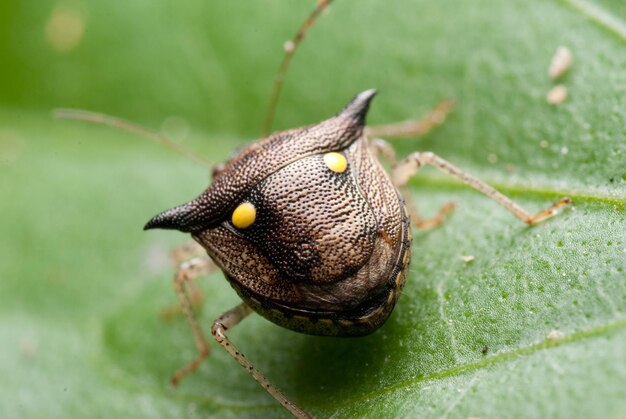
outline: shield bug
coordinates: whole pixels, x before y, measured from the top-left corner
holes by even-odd
[[[419,218],[406,190],[407,181],[424,165],[429,164],[460,180],[499,203],[528,225],[553,216],[559,208],[572,202],[564,197],[534,215],[491,187],[430,152],[416,152],[397,163],[392,146],[378,138],[420,134],[441,122],[451,107],[451,102],[442,102],[431,115],[421,121],[370,128],[365,125],[368,109],[377,91],[370,89],[358,94],[336,115],[316,124],[273,134],[242,149],[227,162],[214,168],[212,183],[197,198],[156,215],[145,225],[145,229],[174,229],[190,234],[198,245],[179,249],[175,257],[180,263],[173,282],[182,308],[190,323],[198,350],[198,356],[173,376],[174,384],[196,369],[208,354],[209,346],[194,313],[187,288],[193,279],[217,269],[222,271],[243,302],[219,317],[210,328],[215,340],[277,400],[296,417],[310,416],[267,380],[229,340],[227,332],[254,311],[276,324],[301,333],[330,336],[362,336],[373,332],[385,322],[392,312],[405,281],[411,254],[411,225],[426,228],[437,226],[454,206],[448,204],[432,219]],[[125,122],[100,115],[62,112],[61,116],[101,122],[144,133],[156,140],[168,143],[160,136]],[[329,1],[322,1],[302,27],[288,50],[284,63],[288,63],[305,31]],[[281,85],[277,81],[267,119],[269,123]],[[387,159],[393,170],[388,175],[378,158]],[[276,80],[283,80],[285,64]]]

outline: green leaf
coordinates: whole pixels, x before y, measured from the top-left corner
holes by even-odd
[[[431,150],[492,184],[533,212],[567,194],[577,206],[546,222],[529,229],[492,201],[429,168],[412,182],[412,198],[426,216],[451,199],[460,206],[445,224],[431,231],[415,231],[410,276],[393,315],[379,331],[365,338],[341,339],[306,336],[284,330],[254,315],[232,331],[231,338],[255,365],[291,397],[318,417],[625,417],[626,411],[626,11],[621,0],[408,1],[338,0],[309,33],[287,76],[274,128],[279,129],[311,123],[333,114],[355,93],[373,86],[380,90],[369,115],[373,124],[420,117],[446,96],[456,99],[457,106],[444,125],[422,138],[394,142],[400,157],[414,150]],[[4,2],[0,7],[0,355],[0,417],[284,417],[289,416],[216,343],[208,360],[176,390],[169,387],[169,376],[196,354],[185,318],[163,319],[160,311],[176,303],[166,252],[187,238],[172,232],[142,232],[141,227],[153,214],[196,196],[210,181],[206,169],[123,132],[50,118],[51,108],[70,106],[111,113],[160,130],[162,126],[184,145],[217,162],[226,159],[232,149],[258,136],[284,44],[315,3],[268,0],[249,2],[84,2]],[[200,316],[204,328],[239,300],[218,272],[200,281],[206,298]],[[562,80],[570,95],[559,107],[546,104],[545,95],[555,83],[546,76],[551,57],[561,44],[572,50],[574,64]],[[62,53],[46,33],[52,14],[68,11],[62,29],[83,22],[85,31],[74,49]]]

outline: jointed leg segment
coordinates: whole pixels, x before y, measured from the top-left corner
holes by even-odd
[[[448,215],[456,208],[456,204],[453,202],[448,202],[443,205],[434,216],[424,218],[421,216],[409,194],[407,186],[401,186],[400,189],[405,197],[407,197],[405,203],[410,216],[412,225],[420,229],[431,229],[436,227],[443,223]]]
[[[198,356],[174,374],[171,381],[175,385],[188,374],[196,370],[209,354],[209,345],[193,311],[192,304],[188,291],[188,285],[196,278],[207,274],[218,268],[208,256],[194,258],[180,264],[174,279],[174,285],[182,310],[189,322],[198,352]],[[227,330],[233,327],[250,314],[252,309],[243,303],[223,314],[212,324],[211,332],[217,342],[226,349],[229,354],[238,361],[241,366],[271,395],[295,416],[301,418],[310,418],[312,417],[290,400],[254,367],[236,347],[232,345],[226,335]],[[172,255],[172,259],[180,262],[197,253],[201,249],[192,245],[179,248]]]
[[[216,269],[216,264],[207,256],[192,259],[185,262],[180,265],[174,278],[174,285],[182,310],[189,322],[198,351],[198,356],[184,367],[178,370],[173,376],[171,380],[173,385],[177,385],[184,376],[196,370],[209,353],[209,348],[206,339],[193,311],[192,304],[187,288],[189,282],[200,276],[205,275]]]
[[[519,219],[528,224],[534,224],[544,220],[556,214],[558,209],[572,203],[570,199],[566,197],[559,199],[551,205],[534,215],[530,213],[506,196],[480,180],[466,173],[449,162],[430,152],[416,152],[411,154],[398,165],[393,172],[392,177],[394,184],[401,186],[406,185],[410,177],[414,175],[422,165],[429,164],[435,167],[439,170],[460,180],[494,200],[514,214]]]
[[[369,148],[372,154],[376,157],[383,156],[393,169],[397,166],[397,162],[395,150],[389,143],[384,140],[379,138],[376,138],[370,141]]]
[[[226,333],[229,329],[235,326],[251,313],[251,308],[243,303],[226,312],[213,323],[211,330],[214,337],[218,343],[228,351],[228,352],[266,391],[295,416],[299,418],[312,418],[309,414],[300,408],[290,400],[248,361],[245,357],[229,340]]]
[[[388,138],[399,138],[414,137],[424,135],[444,122],[447,116],[453,109],[455,105],[453,100],[447,99],[442,101],[425,116],[418,120],[409,120],[385,125],[375,126],[368,126],[366,129],[367,136],[371,138],[381,137]]]
[[[205,249],[195,241],[191,240],[173,249],[170,254],[170,259],[174,266],[178,267],[186,261],[194,257],[201,256],[205,255]]]
[[[183,264],[187,261],[195,257],[202,256],[206,257],[205,250],[196,242],[192,240],[173,249],[170,254],[170,259],[172,263],[177,269],[177,276],[183,268]],[[199,276],[195,276],[186,280],[187,291],[192,308],[195,309],[201,305],[202,301],[202,295],[199,287],[198,287],[196,279]],[[162,310],[162,315],[166,320],[182,313],[182,307],[180,303],[166,308]],[[211,270],[217,269],[214,265]]]
[[[406,184],[395,184],[401,191],[403,196],[407,197],[405,204],[411,218],[411,223],[416,227],[422,229],[431,229],[441,224],[447,216],[456,206],[453,202],[446,203],[438,212],[435,216],[427,218],[421,217],[410,196]],[[385,158],[394,170],[398,167],[396,159],[395,151],[391,145],[382,139],[374,139],[369,146],[371,151],[376,157],[381,156]]]

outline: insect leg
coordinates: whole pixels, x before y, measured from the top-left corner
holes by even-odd
[[[196,242],[191,240],[175,248],[170,252],[170,261],[178,270],[182,264],[188,260],[198,256],[205,255],[205,250]],[[192,308],[196,309],[202,305],[202,294],[200,289],[197,284],[196,278],[187,280],[187,286],[189,291],[190,301]],[[161,314],[165,319],[169,319],[182,313],[182,306],[179,304],[175,304],[162,310]]]
[[[266,391],[295,416],[299,418],[311,418],[313,417],[300,408],[290,400],[248,361],[246,357],[231,343],[226,335],[227,331],[238,324],[251,313],[252,309],[244,302],[221,315],[213,324],[211,330],[214,337],[219,344],[226,349],[226,350]]]
[[[434,217],[426,218],[422,218],[413,201],[409,196],[409,191],[405,184],[395,184],[406,198],[405,204],[411,218],[411,223],[418,228],[425,229],[434,228],[443,222],[448,213],[454,209],[456,205],[451,202],[445,204]],[[393,170],[398,166],[396,158],[395,151],[391,145],[382,139],[374,139],[370,145],[371,152],[377,157],[382,156],[390,165]]]
[[[423,218],[419,213],[412,199],[410,199],[407,188],[404,186],[399,188],[401,189],[403,196],[407,197],[405,203],[411,219],[411,223],[419,229],[431,229],[436,227],[443,223],[448,215],[450,213],[456,208],[456,204],[453,202],[448,202],[443,205],[434,216],[427,218]]]
[[[449,113],[454,109],[455,101],[448,99],[442,101],[426,115],[422,118],[418,120],[409,120],[401,122],[377,126],[366,127],[366,135],[372,138],[378,137],[393,138],[399,138],[414,137],[424,135],[434,128],[442,124]]]
[[[180,369],[173,375],[171,380],[172,384],[177,385],[184,376],[196,370],[202,362],[208,356],[209,350],[208,343],[193,311],[192,305],[187,288],[188,282],[200,276],[205,275],[216,269],[216,264],[207,256],[190,259],[180,265],[174,278],[174,286],[183,312],[187,318],[190,325],[198,352],[198,356],[184,367]]]
[[[394,168],[397,166],[396,154],[394,149],[389,143],[384,140],[379,138],[375,138],[370,142],[369,148],[373,155],[377,158],[381,156],[384,157],[391,167]]]
[[[431,152],[416,152],[411,154],[398,165],[393,172],[392,177],[393,182],[397,185],[406,185],[409,178],[417,172],[422,165],[428,164],[434,166],[439,170],[460,180],[482,193],[506,208],[518,218],[529,225],[542,221],[556,214],[559,208],[572,204],[571,199],[565,197],[558,200],[546,208],[533,215],[524,209],[512,200],[482,181],[468,174],[452,164]]]
[[[179,266],[186,261],[194,257],[205,255],[205,249],[195,241],[191,240],[173,249],[170,253],[170,259],[175,266]]]

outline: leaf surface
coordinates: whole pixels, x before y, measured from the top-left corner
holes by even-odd
[[[492,184],[534,212],[565,194],[575,199],[576,207],[531,229],[491,201],[428,168],[411,184],[413,200],[426,216],[451,199],[460,206],[446,223],[433,231],[415,231],[411,272],[394,314],[381,330],[365,338],[339,339],[306,336],[284,330],[254,315],[232,331],[232,339],[269,379],[318,417],[626,417],[626,30],[626,10],[619,0],[507,1],[337,1],[309,33],[286,78],[274,129],[310,124],[337,112],[352,95],[371,86],[381,90],[370,112],[370,123],[385,123],[421,116],[446,96],[456,99],[457,106],[444,125],[422,138],[394,142],[400,157],[414,150],[431,150]],[[50,108],[70,106],[111,113],[170,133],[178,141],[217,162],[226,159],[232,149],[258,136],[284,41],[291,37],[314,3],[267,0],[244,3],[192,1],[174,5],[164,1],[116,3],[87,0],[76,10],[86,29],[76,49],[59,53],[45,34],[52,15],[71,3],[40,2],[37,6],[8,1],[0,10],[0,141],[0,411],[0,417],[284,417],[288,415],[217,344],[202,368],[175,390],[168,386],[170,374],[196,355],[184,318],[163,319],[160,311],[176,303],[166,252],[186,239],[172,232],[141,232],[141,227],[153,214],[196,196],[210,181],[206,169],[122,132],[49,118]],[[214,319],[239,301],[219,272],[200,281],[206,299],[199,316],[206,330]],[[570,92],[566,101],[557,107],[546,104],[545,94],[555,84],[546,73],[553,54],[561,44],[570,48],[575,62],[561,81]]]

